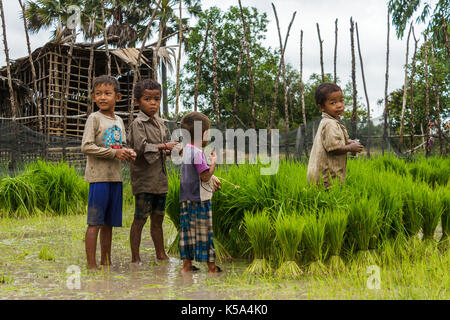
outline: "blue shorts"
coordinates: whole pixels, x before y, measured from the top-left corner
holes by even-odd
[[[88,225],[94,225],[99,226],[104,224],[115,227],[122,227],[122,215],[123,193],[122,182],[97,182],[95,183],[90,183],[89,192],[87,222]]]

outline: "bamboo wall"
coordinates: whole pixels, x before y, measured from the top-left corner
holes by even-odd
[[[81,139],[87,117],[91,110],[96,111],[97,109],[95,105],[90,106],[88,79],[90,52],[89,48],[74,47],[70,71],[70,78],[69,91],[66,108],[64,98],[67,80],[69,56],[68,58],[69,45],[59,45],[50,43],[42,48],[36,50],[33,54],[34,65],[36,70],[38,92],[36,97],[40,100],[42,108],[43,133],[52,136],[57,136]],[[122,96],[122,100],[116,104],[116,113],[121,116],[127,126],[132,89],[133,74],[129,65],[115,55],[111,54],[111,75],[119,80]],[[18,118],[18,122],[34,130],[39,131],[39,119],[36,104],[29,102],[20,104]],[[12,66],[13,77],[22,81],[32,90],[33,84],[31,66],[27,57],[16,61]],[[106,55],[104,50],[95,50],[91,84],[94,77],[106,74]],[[147,65],[141,65],[140,72],[142,78],[154,77],[152,71]],[[151,60],[151,50],[146,50],[143,55]]]

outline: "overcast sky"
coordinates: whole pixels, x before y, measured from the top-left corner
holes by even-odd
[[[273,0],[241,0],[243,6],[255,6],[259,12],[267,12],[269,21],[265,44],[274,48],[278,47],[279,42],[275,19],[271,5],[271,1],[275,4],[280,21],[281,34],[284,38],[293,12],[298,11],[291,30],[286,51],[286,61],[298,69],[300,62],[299,50],[300,40],[300,30],[303,30],[304,73],[303,78],[305,82],[313,72],[320,74],[319,42],[315,23],[319,23],[324,53],[324,68],[326,73],[333,73],[334,37],[334,20],[338,18],[338,46],[337,73],[343,87],[351,78],[350,17],[358,24],[368,95],[373,117],[381,116],[382,108],[377,105],[376,101],[384,96],[386,62],[387,0]],[[3,0],[6,22],[8,44],[10,51],[10,58],[14,59],[26,56],[27,52],[23,22],[20,17],[20,7],[17,0]],[[402,40],[396,39],[395,30],[391,25],[390,45],[389,84],[389,91],[401,87],[403,83],[406,46],[406,37]],[[202,0],[203,9],[213,6],[226,10],[230,5],[238,5],[238,0]],[[33,50],[45,44],[50,39],[50,32],[45,30],[31,36],[31,45]],[[359,60],[355,37],[356,74],[358,95],[365,101]],[[5,66],[5,56],[2,42],[1,41],[0,65]],[[416,36],[424,29],[424,25],[418,25],[416,29]],[[83,40],[78,36],[78,41]]]

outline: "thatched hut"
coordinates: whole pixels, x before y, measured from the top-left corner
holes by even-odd
[[[34,88],[32,76],[32,68],[28,57],[17,59],[11,64],[11,70],[15,91],[18,96],[18,102],[17,121],[34,130],[39,131],[39,121],[42,120],[42,133],[51,136],[59,136],[81,138],[88,114],[97,109],[89,100],[90,92],[88,74],[90,67],[90,44],[78,43],[74,45],[71,58],[69,94],[67,103],[63,101],[66,90],[70,45],[50,42],[32,52],[32,58],[36,73],[38,92],[34,92]],[[133,70],[137,61],[138,49],[132,48],[123,48],[121,49],[110,49],[111,57],[111,75],[119,80],[123,97],[116,107],[116,113],[122,117],[126,125],[130,111],[137,112],[137,110],[130,110],[133,79]],[[5,83],[6,73],[6,66],[0,70],[0,117],[3,122],[12,117],[7,81]],[[98,49],[99,43],[94,51],[94,57],[92,67],[92,78],[106,73],[107,65],[107,59],[105,49]],[[153,78],[152,65],[152,49],[144,49],[139,70],[142,78]],[[42,119],[39,119],[36,100],[40,100]]]

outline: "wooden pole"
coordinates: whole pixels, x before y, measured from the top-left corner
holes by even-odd
[[[338,19],[336,19],[335,22],[335,39],[334,56],[334,82],[336,85],[337,81],[337,68],[336,70],[337,62],[337,53],[338,35]]]
[[[283,82],[284,96],[284,100],[285,122],[285,132],[286,136],[285,147],[286,158],[288,157],[289,151],[289,147],[287,141],[288,134],[289,130],[289,117],[288,108],[287,93],[286,74],[284,56],[285,51],[289,34],[290,28],[295,18],[296,12],[294,12],[290,23],[286,37],[286,42],[284,46],[281,34],[280,29],[279,21],[276,9],[272,2],[272,6],[276,19],[277,26],[281,55],[280,60],[282,71]]]
[[[283,71],[284,59],[285,49],[287,45],[287,42],[293,22],[295,18],[296,12],[294,12],[293,16],[289,25],[288,28],[284,43],[284,46],[281,40],[281,36],[279,26],[278,17],[276,13],[274,5],[272,4],[275,14],[277,22],[278,31],[280,42],[280,61],[275,81],[275,92],[272,105],[271,111],[270,122],[269,127],[270,125],[270,129],[274,129],[274,123],[275,109],[277,100],[279,84],[279,79],[282,69]]]
[[[207,44],[207,40],[210,26],[210,22],[208,18],[205,34],[205,36],[202,49],[197,57],[196,72],[196,76],[194,94],[194,110],[196,113],[197,109],[198,102],[198,96],[199,84],[200,74],[201,58],[204,53],[206,49]]]
[[[98,10],[94,9],[94,13],[91,22],[91,38],[90,55],[88,73],[87,97],[88,104],[87,113],[88,118],[91,113],[92,113],[94,109],[94,105],[92,97],[92,77],[94,61],[94,44],[96,21],[96,17],[97,11]]]
[[[352,138],[356,138],[356,131],[357,109],[357,99],[356,78],[356,65],[355,58],[354,37],[354,23],[352,18],[350,18],[350,22],[351,28],[350,27],[351,41],[351,47],[352,67],[352,71],[351,75],[352,79],[353,97],[353,105],[351,130]]]
[[[107,59],[107,70],[106,68],[107,75],[111,75],[111,58],[109,50],[108,40],[106,28],[105,13],[105,11],[104,0],[101,0],[102,23],[104,40],[105,42],[105,52]]]
[[[316,24],[317,30],[319,42],[320,48],[320,57],[321,75],[322,83],[325,82],[324,66],[323,59],[323,40],[321,39],[320,32],[319,24],[317,22]]]
[[[307,128],[306,115],[305,96],[304,92],[303,73],[303,30],[301,30],[300,37],[300,91],[301,97],[302,115],[303,119],[304,139],[303,147],[305,154],[305,156],[308,156],[307,151]]]
[[[364,72],[364,67],[360,46],[359,33],[358,29],[358,25],[356,22],[356,29],[357,43],[360,62],[362,76],[363,84],[365,95],[367,106],[367,113],[368,133],[367,154],[368,158],[370,158],[370,147],[371,143],[370,138],[371,134],[370,125],[370,107],[366,84]]]
[[[436,116],[438,133],[439,137],[440,149],[440,154],[441,156],[446,154],[446,150],[445,145],[443,138],[441,126],[440,105],[439,89],[439,85],[437,79],[437,74],[435,58],[434,50],[434,46],[432,41],[430,41],[431,46],[432,62],[433,75],[434,85],[434,91],[436,103]]]
[[[384,121],[384,136],[382,148],[382,153],[384,156],[384,147],[387,143],[387,121],[389,110],[388,90],[389,68],[389,44],[390,22],[390,16],[389,11],[388,9],[387,16],[387,38],[386,59],[386,63],[385,84],[385,96]]]
[[[254,84],[252,68],[251,63],[250,51],[249,46],[249,42],[247,37],[248,29],[245,19],[242,6],[241,4],[241,0],[238,0],[243,26],[243,39],[244,39],[247,58],[247,62],[249,75],[250,84],[251,98],[251,124],[253,129],[255,129],[256,128],[255,123],[255,101]]]
[[[25,12],[25,7],[21,0],[19,0],[19,3],[22,11],[24,26],[25,34],[26,36],[27,46],[29,61],[31,68],[32,75],[32,79],[35,95],[35,100],[37,108],[38,117],[38,121],[39,131],[43,133],[42,114],[42,108],[41,99],[39,98],[38,91],[36,72],[33,59],[32,54],[29,36],[27,22],[27,20]]]
[[[17,108],[12,81],[11,69],[10,64],[9,52],[6,34],[6,25],[2,0],[0,0],[0,10],[2,22],[3,36],[4,49],[5,53],[8,82],[8,85],[11,104],[12,114],[13,121],[16,121],[17,113]]]
[[[447,50],[447,54],[450,58],[450,50],[449,39],[447,23],[445,17],[443,17],[443,26],[445,38],[445,42]]]
[[[181,57],[183,38],[182,14],[182,1],[180,0],[179,3],[179,43],[178,58],[177,62],[176,83],[176,91],[175,112],[175,119],[179,118],[178,117],[179,109],[180,87],[180,75]]]
[[[159,25],[159,32],[158,41],[156,45],[155,49],[153,52],[153,76],[155,81],[158,81],[158,59],[159,61],[158,53],[161,46],[161,44],[163,33],[164,26],[163,25],[162,20],[160,20]]]
[[[11,154],[11,160],[9,166],[10,174],[13,176],[17,158],[16,153],[16,149],[20,158],[20,145],[18,142],[18,136],[16,120],[17,114],[17,108],[15,96],[13,87],[12,82],[11,70],[10,66],[9,53],[6,34],[6,25],[2,0],[0,0],[0,11],[2,23],[3,37],[4,48],[6,61],[7,72],[9,93],[10,97],[14,130],[14,139],[16,140],[13,146],[17,145],[18,149],[14,148]]]
[[[411,75],[409,80],[410,96],[410,134],[411,138],[410,149],[413,150],[414,140],[414,127],[415,123],[414,110],[414,87],[413,82],[415,74],[416,64],[416,59],[418,43],[419,40],[415,37],[414,27],[412,25],[412,32],[414,40],[415,45],[414,47],[414,51],[412,61],[412,66]]]
[[[72,60],[73,50],[75,42],[76,36],[76,28],[72,30],[72,37],[68,55],[68,61],[66,75],[65,91],[62,106],[63,106],[64,118],[64,128],[63,135],[65,139],[67,136],[67,111],[69,96],[69,92],[71,76],[71,70]]]
[[[149,36],[152,24],[154,20],[158,9],[160,5],[162,0],[159,0],[153,12],[150,20],[147,26],[142,40],[142,44],[139,50],[137,59],[136,60],[136,64],[133,71],[133,84],[131,92],[131,101],[129,101],[129,113],[128,126],[131,124],[134,118],[134,87],[136,86],[137,82],[140,77],[139,69],[142,56],[148,36]],[[152,68],[157,68],[154,64]]]
[[[428,46],[427,37],[428,36],[424,35],[424,59],[425,87],[425,91],[426,123],[426,145],[425,147],[426,157],[429,157],[431,152],[430,139],[430,123],[431,125],[430,118],[430,114],[429,91],[429,81],[428,58]]]
[[[240,75],[241,67],[245,45],[244,41],[242,39],[242,43],[238,62],[236,76],[236,80],[234,96],[233,103],[233,119],[234,129],[237,129],[237,118],[236,120],[237,114],[237,103],[239,91],[239,87]]]
[[[213,54],[213,76],[214,96],[214,100],[213,104],[215,109],[216,115],[216,124],[220,124],[220,113],[218,99],[218,89],[217,68],[217,48],[215,40],[215,32],[214,28],[212,28],[211,33],[212,38]]]
[[[408,34],[407,40],[406,55],[405,62],[404,83],[403,93],[402,104],[401,116],[400,125],[400,134],[399,132],[400,138],[400,144],[403,145],[403,138],[404,120],[406,107],[407,93],[408,68],[408,62],[409,46],[409,42],[412,29],[412,24],[411,22],[410,27]]]

